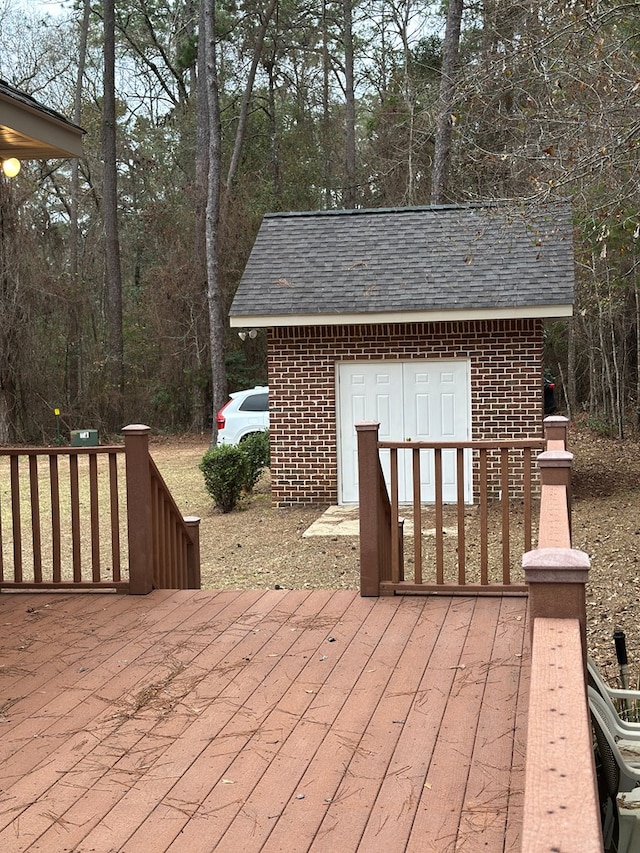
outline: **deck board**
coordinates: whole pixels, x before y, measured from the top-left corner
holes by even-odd
[[[103,594],[5,594],[0,596],[0,760],[0,849],[5,853],[165,853],[227,853],[425,851],[517,850],[520,843],[528,675],[525,598],[419,597],[364,599],[352,591],[158,591],[144,597]]]

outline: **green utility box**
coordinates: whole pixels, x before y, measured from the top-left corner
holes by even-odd
[[[84,430],[71,430],[71,447],[98,446],[98,431],[93,429],[88,429]]]

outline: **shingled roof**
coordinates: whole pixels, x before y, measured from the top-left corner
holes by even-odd
[[[571,215],[569,206],[556,205],[526,209],[511,207],[466,205],[412,208],[268,214],[264,218],[230,311],[231,326],[325,325],[426,320],[569,316],[572,311],[574,275]]]

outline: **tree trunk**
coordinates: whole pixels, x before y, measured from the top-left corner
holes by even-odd
[[[352,0],[343,0],[344,28],[345,86],[345,183],[343,203],[346,209],[352,209],[356,207],[357,200],[356,185],[356,151],[354,69],[354,53],[352,23]]]
[[[198,304],[204,310],[207,303],[206,211],[207,203],[207,188],[209,165],[209,117],[207,104],[206,71],[204,44],[204,16],[205,2],[200,3],[198,26],[200,37],[197,59],[197,102],[194,194],[195,228],[194,247],[197,284],[195,291],[198,296]],[[208,396],[205,383],[193,383],[192,404],[193,423],[198,431],[203,431],[208,422]],[[196,363],[196,375],[200,375],[201,366],[200,347],[196,345],[194,356]]]
[[[328,10],[327,5],[329,0],[323,0],[322,6],[322,135],[323,159],[322,163],[323,173],[323,189],[325,209],[330,209],[334,207],[333,197],[332,164],[330,90],[330,60],[328,38]]]
[[[282,184],[280,167],[279,146],[277,123],[276,89],[275,68],[275,57],[271,56],[265,64],[268,80],[268,117],[270,158],[269,162],[271,175],[272,191],[274,202],[274,209],[279,210],[281,206],[282,192]]]
[[[117,205],[116,121],[115,84],[115,19],[114,0],[103,0],[104,26],[104,85],[103,130],[104,180],[103,197],[103,210],[105,241],[105,267],[108,334],[108,375],[110,383],[109,405],[107,416],[109,428],[116,430],[122,429],[124,417],[124,357],[121,273]]]
[[[17,255],[19,244],[17,232],[16,203],[8,180],[0,171],[0,315],[2,319],[0,326],[0,444],[12,443],[16,436],[16,361],[20,356],[17,338],[17,327],[20,302],[18,287]]]
[[[578,409],[577,404],[576,373],[576,320],[574,316],[569,322],[568,336],[567,375],[566,396],[569,420],[573,420],[577,414]]]
[[[464,0],[449,0],[447,19],[443,49],[439,98],[436,131],[431,198],[432,204],[440,204],[447,201],[447,188],[450,170],[452,130],[452,117],[456,88],[456,71]]]
[[[217,412],[227,400],[227,387],[225,361],[225,346],[226,326],[224,315],[223,297],[219,279],[219,238],[221,171],[221,134],[216,61],[217,57],[215,25],[215,0],[203,0],[204,50],[206,104],[208,113],[208,166],[206,220],[206,253],[207,291],[212,379],[213,413]],[[212,426],[212,445],[217,441],[217,424],[214,416]]]
[[[270,0],[261,22],[254,50],[248,77],[245,86],[236,131],[235,139],[226,181],[220,215],[223,222],[226,218],[226,214],[231,195],[232,187],[239,167],[240,157],[245,136],[250,104],[258,65],[262,56],[265,38],[268,26],[277,4],[277,0]]]
[[[71,170],[72,188],[70,208],[70,261],[71,295],[69,310],[69,329],[67,345],[67,390],[69,406],[73,409],[77,405],[81,387],[81,333],[80,335],[82,291],[79,272],[79,243],[80,235],[78,222],[80,190],[79,173],[79,161],[74,157],[71,162]],[[85,67],[89,22],[91,9],[89,0],[84,0],[78,47],[79,55],[73,117],[74,123],[81,125],[81,113],[84,71]]]

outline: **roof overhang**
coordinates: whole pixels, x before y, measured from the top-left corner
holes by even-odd
[[[54,112],[42,107],[31,98],[14,95],[11,91],[0,90],[0,158],[36,159],[82,157],[82,143],[83,129],[73,124]]]
[[[450,322],[516,319],[560,319],[573,316],[573,304],[553,304],[532,306],[501,308],[495,307],[491,308],[427,311],[364,313],[355,313],[299,315],[230,315],[230,327],[237,328],[299,327],[304,326],[333,326],[428,322]]]

